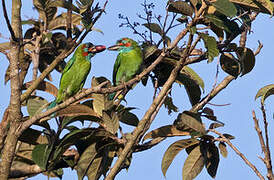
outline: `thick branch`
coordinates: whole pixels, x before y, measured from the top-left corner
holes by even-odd
[[[210,129],[208,130],[218,135],[222,138],[222,141],[228,144],[243,160],[255,173],[261,180],[264,180],[264,177],[262,175],[258,170],[244,155],[245,154],[243,154],[231,143],[229,139],[228,139],[222,134],[214,129]]]
[[[14,155],[15,150],[18,137],[14,135],[15,131],[19,125],[21,118],[20,94],[20,90],[19,83],[20,85],[19,74],[19,66],[18,68],[19,61],[20,47],[20,43],[22,43],[22,38],[21,17],[21,0],[12,0],[12,28],[14,32],[15,38],[18,40],[11,39],[10,61],[10,65],[11,69],[10,76],[10,84],[11,92],[9,108],[8,112],[8,123],[10,124],[10,128],[7,135],[6,142],[3,149],[1,156],[0,173],[0,179],[3,180],[8,179],[9,173]],[[4,142],[4,139],[1,139],[1,142]]]

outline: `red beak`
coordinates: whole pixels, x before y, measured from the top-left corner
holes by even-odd
[[[96,53],[98,53],[103,51],[107,48],[103,45],[97,45],[91,48],[89,48],[89,52]]]

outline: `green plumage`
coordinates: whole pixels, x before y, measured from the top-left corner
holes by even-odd
[[[91,68],[91,64],[90,60],[95,54],[104,50],[106,46],[94,46],[94,45],[90,43],[87,43],[80,45],[75,52],[72,58],[69,60],[64,69],[60,80],[58,94],[55,100],[50,104],[49,108],[51,108],[64,101],[70,97],[74,95],[83,88],[84,85]]]
[[[116,86],[122,83],[124,83],[130,80],[131,79],[139,72],[141,64],[142,64],[143,60],[142,50],[141,49],[137,42],[129,38],[123,38],[119,40],[118,39],[117,44],[108,48],[110,50],[116,50],[120,51],[116,59],[113,70],[113,82],[114,86]]]

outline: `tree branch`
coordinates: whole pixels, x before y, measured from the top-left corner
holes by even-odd
[[[261,180],[264,180],[264,178],[260,172],[258,170],[244,155],[245,154],[243,154],[231,143],[229,139],[228,139],[222,134],[214,129],[210,129],[208,130],[218,135],[222,138],[221,140],[226,143],[235,151],[237,155],[239,155],[242,159],[255,173]]]
[[[189,40],[188,45],[183,54],[180,60],[177,65],[172,71],[168,79],[164,85],[162,89],[158,95],[153,101],[150,107],[147,111],[138,125],[134,130],[131,138],[127,143],[116,162],[115,163],[106,177],[105,180],[110,180],[114,179],[116,175],[119,171],[124,161],[132,151],[132,148],[136,142],[140,141],[141,137],[145,132],[144,129],[147,130],[149,127],[151,123],[151,118],[154,113],[154,112],[165,96],[167,92],[168,92],[176,78],[178,73],[182,68],[184,65],[184,63],[190,52],[189,51],[192,41],[190,37]],[[174,48],[181,39],[187,34],[188,30],[187,28],[182,31],[179,34],[176,38],[167,49],[168,49],[168,51]],[[199,10],[199,17],[204,10],[207,6],[203,1],[202,6]],[[194,20],[189,23],[188,26],[189,27],[193,26],[196,22],[198,18],[194,18]],[[163,58],[165,54],[163,51],[160,56],[156,59],[156,61]]]
[[[263,103],[261,105],[261,109],[263,116],[264,127],[265,139],[265,148],[264,155],[265,153],[265,158],[264,158],[267,170],[267,177],[269,180],[273,180],[274,178],[273,172],[272,169],[272,165],[270,149],[269,144],[268,128],[268,124],[266,116],[265,109]]]
[[[0,171],[0,179],[3,180],[9,179],[8,178],[12,162],[14,157],[16,145],[18,137],[14,134],[17,128],[20,124],[21,116],[20,90],[19,83],[20,85],[19,74],[19,70],[18,63],[19,65],[20,44],[22,44],[22,38],[21,15],[21,0],[12,0],[12,28],[14,31],[14,37],[11,41],[11,49],[9,54],[10,56],[10,65],[11,69],[10,76],[10,89],[11,87],[10,103],[8,109],[8,118],[7,120],[10,125],[10,129],[8,131],[6,139],[6,143],[3,148],[1,156]],[[4,139],[1,139],[0,141],[4,143]],[[8,127],[3,127],[6,128]]]
[[[66,25],[67,37],[70,42],[72,38],[72,31],[71,27],[72,17],[72,11],[71,7],[72,3],[72,0],[70,0],[68,1],[69,5],[67,11],[67,17],[66,21],[67,23]]]
[[[61,61],[65,58],[69,56],[84,39],[90,31],[90,30],[101,16],[105,9],[108,2],[108,0],[106,0],[106,1],[103,7],[98,15],[94,18],[93,25],[88,29],[86,31],[80,38],[78,42],[76,42],[78,38],[74,40],[73,46],[69,49],[64,51],[59,55],[56,58],[43,72],[33,83],[21,96],[21,102],[22,102],[28,98],[29,96],[38,86],[46,77],[58,64]]]
[[[16,37],[12,27],[9,20],[7,13],[5,2],[5,0],[2,0],[2,5],[4,17],[10,33],[13,41],[15,41],[15,42],[19,40],[16,38]]]
[[[201,100],[200,103],[197,104],[192,107],[190,111],[194,112],[198,112],[196,111],[200,110],[212,99],[221,91],[225,88],[226,88],[229,83],[236,78],[230,75],[229,74],[226,78],[213,89],[212,90],[212,91]]]
[[[156,138],[150,141],[143,144],[137,145],[134,147],[134,152],[139,152],[144,151],[150,149],[155,146],[162,142],[162,141],[166,139],[166,137],[159,137],[157,138]]]

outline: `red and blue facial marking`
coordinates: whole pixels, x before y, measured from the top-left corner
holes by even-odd
[[[96,45],[96,46],[91,43],[86,43],[82,45],[82,56],[86,57],[87,60],[89,60],[97,53],[104,51],[106,48],[105,46],[101,45]]]
[[[120,46],[119,51],[122,52],[128,52],[133,49],[132,43],[131,43],[130,39],[126,38],[121,38],[123,39],[118,40],[116,44]]]
[[[96,54],[91,52],[90,53],[89,49],[95,46],[91,43],[85,43],[87,44],[83,44],[82,47],[82,56],[86,57],[87,60],[89,60]]]

